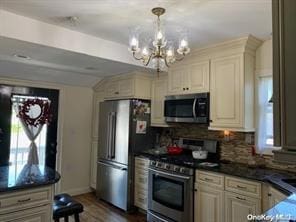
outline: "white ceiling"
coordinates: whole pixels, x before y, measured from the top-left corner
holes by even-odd
[[[87,86],[85,87],[93,86],[102,79],[102,77],[107,76],[131,72],[137,70],[141,71],[148,70],[138,66],[117,62],[87,55],[50,47],[12,39],[0,37],[0,76],[14,78],[29,80],[43,81],[70,85]],[[24,55],[30,57],[30,59],[21,59],[14,56],[15,55]]]
[[[14,13],[88,34],[123,44],[128,44],[128,29],[135,27],[140,27],[142,31],[142,38],[151,37],[153,24],[155,17],[151,12],[152,8],[158,6],[165,7],[167,11],[163,18],[166,24],[166,32],[169,39],[176,40],[179,35],[179,31],[184,29],[188,30],[191,48],[198,48],[223,41],[251,34],[262,39],[268,39],[272,31],[271,6],[271,0],[168,0],[41,0],[0,0],[0,8]],[[34,44],[27,42],[0,37],[0,76],[23,79],[44,81],[58,83],[83,86],[93,86],[104,76],[130,72],[136,70],[144,70],[144,68],[137,66],[55,48]],[[19,54],[29,56],[30,60],[19,59],[12,55]],[[76,16],[79,21],[73,22],[66,19],[70,16]]]
[[[163,0],[61,0],[0,0],[0,6],[2,9],[57,25],[62,26],[109,40],[125,44],[128,42],[128,29],[133,27],[140,26],[145,37],[151,33],[152,29],[152,24],[155,19],[151,12],[152,8],[158,6],[165,7],[167,11],[163,18],[166,23],[168,37],[176,41],[178,34],[177,30],[187,29],[189,33],[189,38],[192,48],[201,47],[222,41],[244,36],[251,34],[262,39],[267,39],[272,31],[271,8],[271,0]],[[66,19],[68,16],[78,16],[78,21],[73,23]]]

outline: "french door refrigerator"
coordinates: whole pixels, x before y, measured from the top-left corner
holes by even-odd
[[[150,118],[150,101],[144,100],[120,100],[116,101],[107,101],[100,103],[99,116],[99,136],[98,151],[97,174],[97,197],[106,201],[126,211],[130,211],[133,204],[133,183],[134,165],[133,154],[141,150],[149,149],[151,145]]]

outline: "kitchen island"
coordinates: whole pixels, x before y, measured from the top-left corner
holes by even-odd
[[[18,222],[34,221],[43,222],[49,222],[52,218],[52,207],[54,192],[54,184],[58,182],[60,178],[59,173],[52,169],[41,165],[26,165],[21,167],[17,166],[4,166],[0,167],[0,221],[3,222],[13,221]]]

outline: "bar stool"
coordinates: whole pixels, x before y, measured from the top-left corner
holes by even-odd
[[[74,200],[69,194],[64,193],[62,194],[57,195],[54,197],[53,210],[53,218],[55,222],[59,222],[59,219],[63,217],[65,222],[69,222],[69,216],[74,215],[75,221],[75,222],[79,222],[79,215],[82,211],[83,213],[83,205],[80,203]]]

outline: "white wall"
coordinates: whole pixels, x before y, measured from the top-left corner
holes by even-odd
[[[72,194],[77,194],[87,192],[89,191],[90,171],[91,136],[92,108],[92,103],[93,91],[91,88],[61,85],[40,82],[26,81],[3,78],[0,77],[0,84],[7,84],[28,86],[37,87],[59,89],[60,91],[58,138],[58,150],[57,169],[61,174],[61,179],[57,186],[57,192],[66,192]]]
[[[74,194],[83,193],[89,191],[90,171],[91,136],[92,109],[93,93],[92,89],[88,88],[66,86],[64,93],[64,119],[62,139],[62,147],[61,166],[63,177],[61,183],[61,191],[66,191],[69,193]]]
[[[256,51],[256,74],[260,76],[261,75],[271,75],[272,73],[272,40],[270,39],[271,40],[266,40]]]

